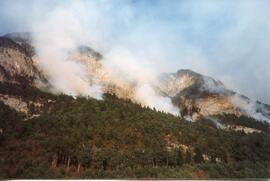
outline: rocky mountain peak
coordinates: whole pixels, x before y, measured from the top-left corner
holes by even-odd
[[[25,83],[34,84],[34,80],[36,79],[40,79],[41,78],[41,74],[40,73],[34,65],[33,61],[29,53],[24,47],[10,39],[5,37],[0,37],[0,75],[1,81],[11,82],[16,83]]]
[[[32,34],[29,32],[20,32],[16,33],[9,33],[4,35],[4,36],[2,37],[7,38],[13,41],[19,45],[20,45],[21,48],[24,49],[25,52],[31,57],[33,57],[35,55],[35,51],[33,46],[32,43]]]
[[[180,108],[182,116],[188,116],[192,118],[192,120],[196,120],[200,117],[206,117],[213,116],[221,114],[233,114],[238,116],[243,115],[249,116],[259,120],[266,121],[270,121],[270,111],[269,106],[258,101],[252,101],[247,97],[237,93],[225,87],[223,83],[208,76],[203,75],[190,70],[184,69],[180,69],[176,73],[164,74],[161,80],[161,87],[162,92],[171,97],[173,102],[176,106]]]
[[[222,83],[222,82],[216,80],[208,76],[205,76],[188,69],[181,69],[174,73],[164,74],[161,76],[162,90],[164,92],[171,97],[173,97],[180,93],[190,95],[194,95],[198,93],[209,92],[215,93],[216,92],[223,93],[227,93],[226,89]]]
[[[215,116],[221,114],[247,115],[260,120],[270,120],[270,106],[251,100],[246,97],[226,88],[221,81],[216,80],[209,76],[203,75],[188,69],[181,69],[174,73],[168,73],[160,75],[155,85],[151,85],[159,95],[170,98],[173,104],[179,108],[182,116],[188,116],[195,120],[201,117]],[[45,86],[49,87],[46,77],[37,65],[38,57],[34,55],[34,48],[31,42],[31,34],[27,33],[20,33],[16,34],[8,34],[0,38],[0,80],[4,82],[17,83],[25,83],[40,88]],[[102,55],[91,48],[87,46],[80,46],[70,54],[69,60],[78,61],[85,65],[90,82],[94,82],[98,80],[104,92],[114,94],[120,98],[129,99],[135,102],[134,93],[135,85],[122,83],[112,78],[102,65]]]

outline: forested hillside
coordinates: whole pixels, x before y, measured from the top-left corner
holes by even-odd
[[[270,139],[269,124],[260,122],[243,116],[239,118],[232,115],[225,115],[218,117],[225,123],[234,123],[238,121],[239,125],[250,125],[261,131],[248,134],[242,131],[227,130],[218,128],[211,120],[205,119],[196,123],[187,121],[179,117],[142,107],[127,100],[120,99],[113,95],[105,94],[100,101],[90,98],[74,98],[63,95],[52,95],[33,88],[1,83],[1,93],[8,93],[12,95],[19,95],[26,100],[50,100],[45,103],[39,116],[29,119],[25,119],[25,115],[18,113],[0,101],[0,125],[1,129],[0,136],[0,178],[7,178],[235,178],[270,177]],[[32,112],[38,111],[33,108]]]

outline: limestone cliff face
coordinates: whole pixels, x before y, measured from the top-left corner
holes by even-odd
[[[220,82],[208,76],[205,76],[190,70],[180,70],[175,73],[161,75],[155,84],[151,85],[155,90],[157,92],[162,96],[170,97],[174,105],[180,108],[182,116],[191,116],[195,120],[201,117],[217,115],[225,113],[227,114],[244,115],[250,116],[262,120],[266,120],[270,119],[270,107],[259,102],[252,103],[248,98],[228,89]],[[76,59],[86,65],[88,70],[89,76],[93,81],[97,80],[102,85],[104,92],[106,92],[114,94],[121,98],[128,99],[136,102],[135,96],[135,85],[126,82],[122,82],[114,78],[102,67],[102,60],[100,56],[97,56],[90,51],[90,54],[85,52],[80,52],[75,55]]]
[[[190,116],[194,121],[201,117],[221,114],[223,113],[239,115],[247,115],[257,119],[270,121],[270,106],[264,104],[259,102],[253,102],[246,97],[240,95],[228,89],[219,81],[207,76],[205,76],[190,70],[180,70],[175,73],[163,74],[158,77],[155,83],[151,85],[160,96],[170,97],[174,105],[181,109],[181,116]],[[31,45],[31,35],[27,33],[18,34],[10,34],[0,37],[0,81],[19,84],[28,84],[40,88],[50,87],[49,83],[44,75],[37,65],[38,57],[35,53],[33,44]],[[98,82],[102,87],[103,91],[109,93],[114,94],[120,98],[129,99],[136,102],[135,95],[135,87],[134,83],[124,82],[118,79],[112,75],[104,68],[102,60],[102,55],[89,47],[85,46],[80,46],[70,54],[69,58],[73,61],[77,61],[84,65],[87,70],[89,80],[93,84]]]
[[[190,70],[186,70],[182,69],[174,73],[160,75],[157,81],[151,85],[155,90],[158,93],[162,96],[170,97],[174,105],[181,109],[181,116],[191,116],[195,120],[201,117],[223,114],[223,113],[232,114],[239,116],[243,114],[249,116],[262,120],[266,120],[270,119],[270,106],[257,102],[251,104],[251,102],[248,98],[228,89],[220,82],[208,76],[205,76]],[[92,83],[99,82],[102,86],[104,92],[114,94],[120,98],[132,100],[134,102],[138,102],[135,98],[135,91],[136,85],[128,82],[124,82],[116,78],[112,75],[103,67],[102,60],[102,55],[88,47],[82,46],[77,48],[78,50],[70,54],[70,59],[80,62],[86,66],[88,74],[88,77]]]
[[[215,80],[210,77],[204,76],[190,70],[180,70],[175,73],[169,74],[164,74],[161,78],[161,84],[160,88],[163,93],[171,97],[174,104],[180,108],[182,116],[188,115],[192,116],[193,114],[205,116],[218,114],[223,113],[239,114],[239,110],[235,109],[233,103],[229,100],[229,96],[233,95],[234,92],[227,90],[221,82]]]
[[[82,46],[78,48],[78,51],[72,52],[70,55],[70,59],[73,60],[78,61],[85,65],[86,66],[89,80],[93,83],[97,82],[102,85],[102,87],[103,91],[107,93],[114,94],[119,98],[128,99],[135,101],[134,98],[134,88],[131,84],[124,82],[119,81],[116,79],[107,71],[104,68],[102,64],[102,57],[101,55],[90,48],[88,47]]]
[[[44,88],[46,85],[46,78],[42,73],[37,67],[34,61],[34,51],[28,40],[21,38],[17,35],[10,34],[0,37],[0,82],[4,82],[24,86],[31,86],[39,88]],[[28,100],[24,99],[20,96],[15,96],[6,92],[3,95],[0,91],[0,101],[7,105],[18,112],[24,114],[28,118],[31,116],[37,116],[36,112],[37,113],[43,105],[42,101],[34,100]]]
[[[18,112],[25,113],[23,114],[28,114],[29,110],[28,108],[28,104],[23,100],[20,98],[18,98],[14,96],[0,94],[0,101],[1,101],[8,106],[14,109]]]
[[[8,34],[0,38],[0,82],[5,82],[19,84],[24,84],[39,88],[45,89],[50,87],[49,83],[46,76],[38,66],[38,56],[35,54],[34,47],[31,43],[31,34],[27,33],[16,33],[14,34]],[[102,55],[89,47],[85,46],[79,46],[77,49],[70,53],[69,59],[73,61],[77,61],[81,63],[86,67],[89,79],[91,83],[99,82],[102,86],[104,92],[114,94],[121,98],[128,99],[133,99],[133,90],[132,86],[126,83],[117,81],[103,68],[101,60],[102,59]],[[21,110],[20,105],[18,100],[16,106],[13,106],[14,109]],[[7,98],[8,95],[4,96]]]
[[[32,34],[29,32],[21,32],[17,33],[10,33],[3,36],[5,38],[7,38],[13,41],[19,45],[20,45],[21,48],[26,52],[29,57],[32,57],[35,53],[34,46],[33,48],[32,41]]]
[[[174,104],[180,108],[182,116],[190,116],[195,120],[201,116],[209,116],[221,114],[225,113],[228,114],[234,114],[238,116],[245,115],[253,117],[260,120],[269,121],[270,119],[270,110],[268,105],[258,102],[253,102],[248,98],[228,89],[219,81],[217,81],[210,77],[199,74],[190,70],[179,70],[178,72],[170,74],[166,74],[161,77],[161,83],[160,90],[166,95],[170,96]]]
[[[164,74],[160,76],[160,83],[161,81],[160,87],[164,93],[166,93],[168,96],[173,97],[177,95],[180,92],[184,91],[188,93],[193,93],[190,91],[197,91],[198,88],[202,91],[207,88],[206,86],[210,87],[211,86],[218,86],[223,87],[223,84],[220,82],[218,82],[213,79],[209,77],[203,76],[197,73],[190,70],[184,69],[180,69],[182,70],[179,70],[175,73]],[[189,92],[186,91],[189,90]],[[207,82],[208,84],[205,83]]]
[[[23,83],[29,84],[33,86],[38,86],[40,80],[41,82],[43,78],[39,71],[35,66],[30,54],[26,50],[26,49],[12,40],[8,38],[2,37],[0,37],[0,80],[4,82],[16,83],[25,84]]]

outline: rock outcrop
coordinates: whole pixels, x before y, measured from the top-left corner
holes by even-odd
[[[208,76],[205,76],[190,70],[180,70],[175,73],[163,74],[158,77],[155,83],[151,85],[156,92],[161,96],[168,97],[171,99],[173,104],[179,108],[182,116],[189,116],[193,121],[198,119],[204,117],[222,114],[246,115],[259,120],[270,121],[270,106],[256,101],[252,101],[248,98],[228,89],[220,82]],[[8,34],[0,38],[0,81],[5,82],[19,84],[25,84],[39,88],[46,88],[50,87],[49,82],[38,66],[38,56],[35,54],[34,47],[31,42],[31,33],[16,33],[14,34]],[[91,84],[95,84],[97,82],[102,86],[103,92],[114,94],[120,98],[129,99],[136,103],[135,95],[136,83],[130,83],[119,80],[112,75],[103,67],[102,60],[102,55],[89,47],[80,45],[77,49],[70,53],[69,58],[73,61],[78,61],[84,65],[87,70],[87,76]]]
[[[12,40],[8,38],[2,37],[0,37],[0,80],[3,82],[15,83],[20,84],[30,84],[28,85],[39,87],[41,82],[44,81],[44,78],[40,71],[38,70],[33,61],[30,54],[20,45]]]
[[[179,70],[178,72],[170,74],[166,74],[161,77],[161,84],[160,89],[162,93],[171,97],[173,102],[176,106],[180,108],[182,116],[189,116],[196,119],[202,116],[206,117],[209,116],[223,114],[233,114],[238,116],[242,115],[246,115],[254,118],[260,120],[266,121],[270,121],[270,108],[268,105],[255,101],[255,102],[246,97],[226,88],[221,82],[214,79],[210,77],[199,74],[190,70]]]

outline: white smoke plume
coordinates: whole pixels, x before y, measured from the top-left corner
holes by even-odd
[[[179,109],[172,105],[171,100],[170,98],[166,97],[162,97],[156,93],[152,87],[148,84],[143,84],[145,85],[140,85],[136,87],[135,92],[135,99],[139,101],[144,105],[151,107],[149,108],[154,108],[160,111],[168,112],[175,115],[179,115]]]
[[[214,124],[216,128],[220,129],[224,129],[225,128],[223,124],[221,124],[221,121],[217,118],[212,116],[208,116],[207,119],[211,120],[213,124]]]
[[[270,123],[270,109],[266,107],[262,104],[260,104],[256,101],[255,100],[244,97],[237,93],[233,93],[225,87],[224,86],[221,82],[213,80],[212,78],[205,76],[203,76],[204,83],[203,85],[203,89],[205,89],[211,92],[215,93],[228,95],[230,101],[236,109],[239,109],[241,113],[245,115],[253,118],[257,120],[264,121]],[[219,127],[217,118],[215,121],[213,117],[207,117],[211,120]],[[229,95],[229,94],[233,94],[234,95]]]
[[[87,74],[87,70],[83,64],[75,60],[69,59],[69,54],[79,46],[81,37],[80,36],[84,31],[81,26],[80,22],[74,16],[70,11],[60,8],[59,8],[49,14],[45,19],[33,27],[33,42],[38,55],[37,62],[42,71],[46,74],[49,79],[50,84],[53,86],[54,91],[64,93],[73,96],[78,96],[78,95],[94,97],[94,98],[101,99],[102,94],[102,90],[98,84],[91,85],[88,79]]]
[[[171,99],[167,97],[163,97],[157,93],[153,87],[157,82],[157,78],[158,74],[149,60],[144,60],[145,58],[134,55],[127,49],[119,47],[117,48],[113,48],[106,56],[103,62],[103,65],[105,69],[109,74],[111,78],[115,80],[118,84],[121,82],[127,84],[129,84],[134,87],[134,93],[135,91],[134,99],[139,103],[144,106],[148,106],[157,110],[162,111],[176,115],[179,115],[179,109],[172,104]]]
[[[240,108],[242,112],[248,116],[261,121],[265,121],[269,123],[270,123],[270,114],[270,110],[266,110],[266,108],[256,102],[256,101],[248,99],[249,100],[245,99],[238,94],[235,94],[235,95],[231,97],[231,101],[236,107]],[[266,114],[268,114],[269,116],[264,115],[263,112]],[[258,111],[259,110],[261,111]]]
[[[90,42],[94,47],[101,48],[104,58],[101,62],[103,67],[109,74],[111,79],[118,84],[122,82],[133,86],[135,93],[134,100],[142,105],[162,111],[171,113],[175,115],[179,115],[179,110],[172,105],[170,98],[160,97],[151,86],[156,81],[157,73],[155,69],[146,56],[140,56],[132,53],[132,48],[128,46],[124,48],[120,45],[119,47],[115,44],[109,48],[100,46],[99,42],[105,41],[96,32],[98,27],[93,27],[97,22],[93,20],[89,23],[85,23],[84,15],[86,13],[82,3],[71,3],[70,7],[59,7],[50,12],[32,27],[33,37],[33,42],[38,55],[37,62],[42,71],[48,76],[50,84],[53,86],[53,91],[67,94],[75,97],[79,95],[84,96],[89,96],[94,98],[101,99],[102,95],[102,89],[97,80],[94,84],[88,78],[86,65],[76,60],[70,58],[70,52],[74,51],[79,46]],[[99,17],[99,13],[96,8],[96,4],[90,4],[94,11],[92,15]],[[122,44],[127,44],[124,40]],[[110,43],[106,41],[104,44]]]
[[[150,61],[150,66],[146,66],[158,73],[165,72],[174,72],[180,68],[189,69],[214,77],[224,83],[229,88],[242,93],[252,98],[266,103],[270,101],[269,91],[270,87],[269,54],[270,17],[269,4],[268,0],[252,1],[222,0],[217,2],[212,0],[208,0],[199,2],[195,1],[125,1],[113,0],[109,1],[59,0],[38,0],[20,1],[0,0],[0,33],[3,34],[12,31],[34,31],[37,36],[36,41],[42,61],[41,66],[45,63],[44,69],[51,78],[55,88],[59,91],[64,91],[71,95],[83,94],[96,97],[91,85],[89,89],[84,66],[75,61],[66,62],[59,67],[60,59],[65,60],[68,50],[73,49],[78,42],[88,45],[106,57],[106,61],[110,67],[108,56],[117,47],[124,47],[136,57],[136,64],[144,68]],[[64,52],[52,58],[57,60],[55,65],[53,60],[47,65],[45,59],[49,58],[54,51],[42,50],[43,44],[52,49],[54,47]],[[130,75],[130,71],[135,74],[136,70],[129,66],[125,66],[125,73],[119,78],[135,79],[135,82],[141,82],[136,75]],[[68,71],[72,66],[72,72],[65,81],[60,78],[53,77],[59,74],[52,69],[67,69],[61,75]],[[64,47],[52,45],[59,42],[65,42]],[[118,60],[123,65],[126,60]],[[140,88],[144,83],[136,83]],[[50,33],[52,31],[57,33]]]

